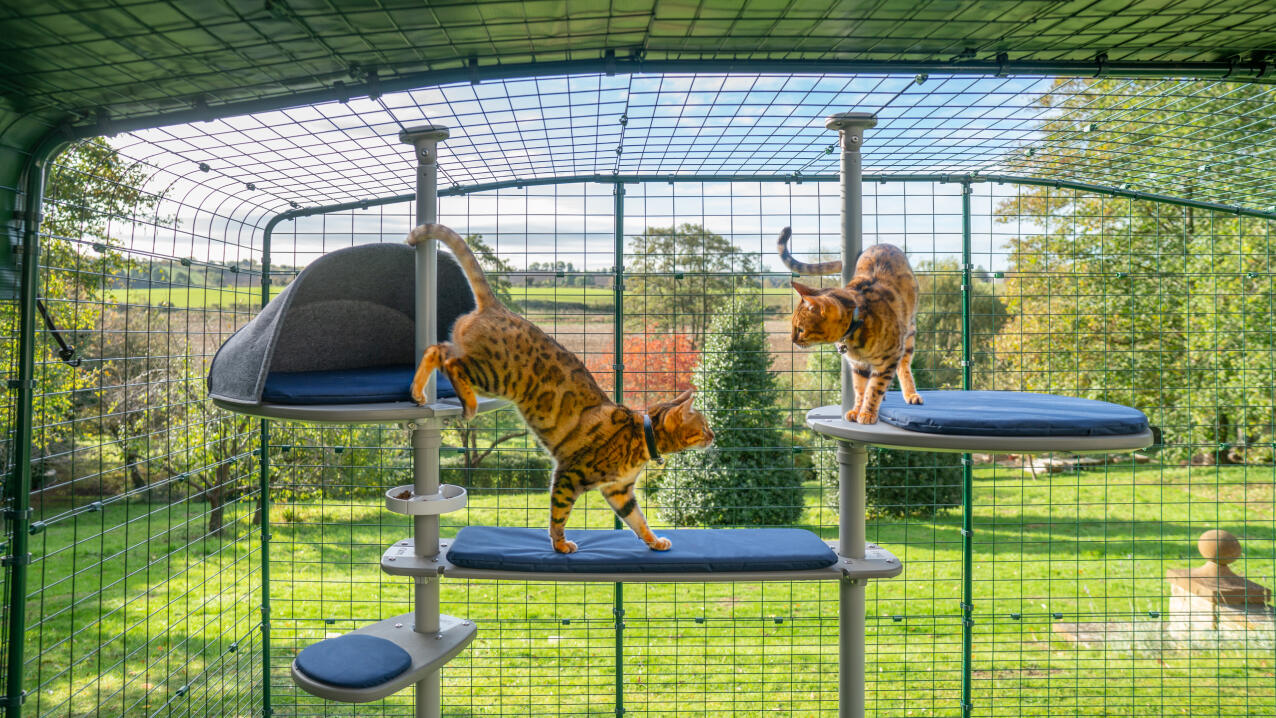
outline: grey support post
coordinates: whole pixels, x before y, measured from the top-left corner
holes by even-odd
[[[417,159],[415,220],[417,225],[435,222],[437,218],[437,145],[450,135],[445,127],[429,125],[402,130],[400,141],[413,145]],[[427,348],[438,341],[436,276],[437,270],[436,240],[428,240],[416,246],[415,313],[415,356],[418,362]],[[413,454],[414,492],[418,497],[439,494],[440,458],[442,420],[428,417],[409,424]],[[415,577],[414,604],[414,630],[425,635],[440,634],[440,592],[438,576]],[[416,684],[415,718],[438,718],[441,713],[441,679],[438,671],[432,671]],[[439,515],[419,515],[413,517],[416,555],[427,561],[439,553]],[[437,399],[436,379],[431,375],[426,388],[427,404],[434,404]]]
[[[876,117],[869,113],[840,113],[827,118],[826,127],[839,132],[841,148],[842,223],[842,283],[848,284],[854,272],[854,263],[862,247],[862,176],[861,153],[864,131],[876,125]],[[839,681],[839,715],[843,718],[862,718],[865,710],[865,613],[866,578],[845,578],[840,581],[839,641],[840,645]],[[861,559],[865,558],[865,506],[867,451],[865,443],[839,442],[837,457],[839,468],[839,552],[844,558]],[[843,414],[851,409],[854,401],[853,383],[849,366],[844,360],[841,367]]]

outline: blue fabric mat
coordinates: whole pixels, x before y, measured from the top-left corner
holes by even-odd
[[[358,369],[285,373],[273,372],[268,375],[261,398],[264,402],[292,405],[345,404],[411,401],[410,386],[415,370],[413,366],[390,366]],[[439,398],[455,397],[455,392],[446,377],[436,372]]]
[[[314,680],[331,685],[349,688],[364,688],[382,684],[400,675],[411,666],[411,657],[405,650],[387,639],[359,634],[350,634],[324,640],[306,647],[295,658],[297,669]]]
[[[578,551],[570,555],[554,552],[546,529],[470,526],[461,529],[447,555],[448,560],[458,566],[480,569],[533,572],[609,573],[680,572],[728,572],[820,569],[836,563],[836,554],[812,532],[798,529],[685,529],[658,531],[657,535],[671,539],[672,547],[669,551],[652,551],[629,530],[567,530],[566,537],[578,544]]]
[[[1055,395],[1005,391],[919,391],[925,403],[919,406],[905,403],[900,392],[892,390],[885,397],[879,411],[879,420],[900,428],[925,433],[957,435],[1034,436],[1109,436],[1141,433],[1149,429],[1147,417],[1138,410],[1113,403]]]

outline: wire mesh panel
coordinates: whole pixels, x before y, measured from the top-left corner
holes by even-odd
[[[799,526],[836,539],[838,505],[833,447],[804,428],[806,410],[838,401],[840,360],[832,348],[800,349],[791,342],[792,276],[773,255],[779,229],[793,226],[792,252],[807,262],[837,258],[841,244],[835,146],[819,120],[832,109],[876,109],[882,121],[865,142],[864,243],[889,242],[906,250],[920,285],[915,373],[920,388],[1052,392],[1137,406],[1160,431],[1157,446],[1129,457],[970,455],[870,450],[868,537],[903,558],[904,573],[868,587],[868,712],[879,715],[1270,715],[1276,708],[1271,610],[1204,610],[1166,577],[1203,562],[1195,543],[1206,528],[1233,531],[1245,552],[1233,568],[1266,588],[1276,582],[1271,232],[1265,165],[1267,88],[1214,83],[861,76],[587,76],[453,86],[142,133],[77,146],[51,175],[38,288],[50,319],[37,327],[29,565],[5,567],[28,582],[21,642],[29,715],[412,715],[412,691],[357,707],[317,700],[288,680],[291,659],[311,642],[411,610],[411,582],[379,571],[381,552],[411,532],[410,522],[383,509],[384,490],[410,482],[409,436],[402,426],[322,426],[234,417],[209,406],[203,382],[213,351],[261,307],[265,251],[273,295],[318,257],[349,245],[401,241],[411,224],[409,202],[322,214],[277,224],[266,248],[260,230],[277,211],[408,191],[412,172],[396,130],[427,117],[455,127],[440,159],[440,219],[468,238],[503,302],[580,356],[604,389],[639,409],[692,386],[719,439],[711,452],[673,456],[642,479],[638,502],[658,533],[673,527]],[[443,580],[443,612],[478,622],[478,639],[443,670],[444,714],[832,715],[838,706],[837,586],[828,583],[586,584]],[[511,409],[445,428],[442,480],[468,488],[469,506],[442,519],[445,538],[467,524],[547,528],[550,460]],[[583,497],[568,527],[612,528],[617,520],[599,495]],[[16,304],[4,304],[1,346],[11,376],[18,350]],[[980,172],[1031,173],[1032,182],[988,182]],[[1114,185],[1101,192],[1067,188],[1078,179]],[[1200,200],[1236,202],[1233,211],[1203,208]],[[1180,199],[1153,202],[1143,191],[1175,192]]]
[[[255,424],[213,409],[204,396],[204,366],[223,339],[251,314],[259,272],[252,225],[243,219],[243,206],[214,184],[203,184],[120,152],[97,139],[69,149],[50,173],[42,226],[32,434],[30,552],[25,605],[8,609],[25,611],[25,715],[38,716],[95,715],[243,715],[260,707],[260,591],[254,453],[258,440]],[[13,307],[6,305],[6,365],[17,350]]]

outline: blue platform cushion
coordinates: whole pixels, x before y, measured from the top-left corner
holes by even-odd
[[[683,529],[660,531],[656,534],[670,539],[673,545],[669,551],[652,551],[629,530],[567,530],[566,538],[578,544],[578,552],[562,555],[553,549],[545,529],[478,526],[461,528],[446,557],[453,564],[470,568],[521,572],[626,573],[678,572],[683,573],[797,570],[820,569],[836,563],[836,554],[812,532],[797,529]]]
[[[267,377],[262,396],[264,402],[291,405],[346,404],[411,401],[410,386],[415,370],[412,366],[403,365],[355,369],[296,372],[272,372]],[[455,393],[450,383],[442,374],[436,373],[439,398],[455,397]]]
[[[1101,401],[1045,394],[1004,391],[920,391],[924,405],[905,404],[900,391],[890,391],[882,402],[878,419],[901,429],[933,434],[1041,437],[1048,436],[1104,436],[1136,434],[1149,430],[1148,420],[1142,412],[1125,406]]]
[[[400,675],[411,666],[411,657],[405,650],[387,639],[361,634],[349,634],[317,642],[303,649],[295,659],[297,669],[312,679],[330,685],[348,688],[364,688],[382,684]]]

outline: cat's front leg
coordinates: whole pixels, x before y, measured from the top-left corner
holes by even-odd
[[[923,404],[923,399],[917,391],[914,379],[911,370],[911,362],[914,354],[915,330],[912,330],[906,340],[904,352],[898,363],[898,369],[899,379],[904,398],[908,404],[919,405]]]
[[[873,424],[877,422],[881,402],[894,376],[895,370],[893,365],[880,371],[873,370],[867,380],[866,396],[855,420],[862,424]]]
[[[635,478],[602,485],[599,489],[608,503],[619,516],[650,549],[658,551],[665,551],[671,548],[672,542],[667,538],[655,536],[648,526],[646,519],[638,505],[634,488]]]
[[[575,502],[582,492],[583,475],[578,471],[567,469],[557,469],[554,475],[550,500],[551,504],[550,513],[549,536],[554,549],[560,553],[574,553],[578,548],[576,543],[565,539],[565,526]]]
[[[871,372],[870,366],[863,362],[847,359],[851,372],[852,383],[855,395],[853,408],[845,414],[845,421],[856,422],[861,409],[864,404],[866,389]]]

